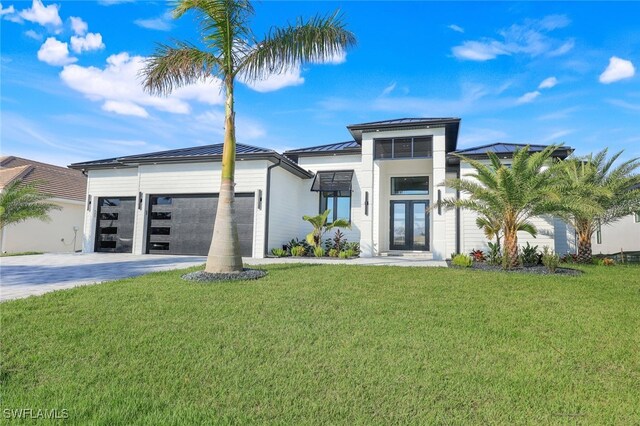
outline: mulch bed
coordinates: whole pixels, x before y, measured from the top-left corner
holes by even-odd
[[[236,273],[210,273],[203,271],[198,271],[186,274],[182,276],[183,279],[192,281],[203,282],[217,282],[228,281],[251,280],[259,279],[267,275],[267,271],[255,269],[244,268],[242,272]]]
[[[551,273],[545,266],[541,265],[521,267],[505,270],[499,265],[491,265],[485,262],[474,262],[470,268],[462,268],[451,265],[451,261],[447,260],[447,265],[452,268],[467,269],[472,269],[476,270],[497,272],[512,273],[538,274],[541,275],[567,275],[572,276],[581,275],[583,271],[568,268],[558,267],[554,273]]]

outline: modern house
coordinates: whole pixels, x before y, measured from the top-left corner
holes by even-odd
[[[452,154],[458,152],[476,158],[486,158],[486,151],[494,151],[507,160],[520,145],[496,144],[458,151],[457,146],[460,118],[409,118],[358,124],[346,126],[353,139],[344,142],[280,152],[241,144],[237,144],[236,191],[236,210],[243,256],[262,257],[275,247],[280,247],[293,238],[303,238],[311,229],[302,219],[302,215],[315,215],[327,209],[331,210],[330,219],[349,218],[352,227],[344,232],[348,240],[360,242],[363,256],[411,254],[442,260],[454,252],[467,252],[474,248],[486,248],[486,238],[476,225],[473,212],[440,209],[439,200],[458,195],[444,183],[446,179],[471,174],[471,169]],[[84,232],[84,251],[125,252],[159,254],[206,254],[210,243],[220,183],[222,144],[218,144],[72,164],[68,167],[85,172],[88,178]],[[540,232],[536,240],[521,233],[522,242],[530,241],[540,246],[547,245],[559,252],[571,251],[575,235],[560,221],[550,217],[535,220]],[[555,152],[555,157],[564,158],[570,154],[572,148],[562,147]],[[541,150],[545,146],[533,145],[531,151]]]
[[[82,249],[84,216],[87,179],[81,172],[62,167],[13,156],[2,156],[0,160],[0,191],[15,180],[20,180],[25,183],[36,183],[36,188],[52,197],[49,201],[60,206],[61,210],[54,210],[49,213],[50,221],[46,222],[33,219],[7,226],[1,232],[1,252],[20,252],[31,251],[54,252],[72,252]]]
[[[624,217],[610,224],[599,226],[592,237],[592,249],[594,254],[601,254],[608,255],[622,253],[633,253],[640,254],[640,212],[635,213]],[[640,189],[640,184],[631,188],[634,189]]]

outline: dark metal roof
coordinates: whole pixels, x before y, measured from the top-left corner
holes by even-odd
[[[453,154],[459,154],[467,157],[476,158],[487,158],[487,152],[493,152],[501,158],[508,158],[512,157],[516,150],[521,149],[528,146],[530,152],[538,152],[542,151],[550,145],[507,143],[499,142],[455,151],[448,155],[448,164],[458,164],[460,159]],[[553,157],[564,159],[573,152],[573,148],[566,146],[559,146],[553,154]]]
[[[446,152],[451,152],[456,150],[460,122],[460,118],[450,117],[442,118],[404,118],[371,122],[351,125],[347,127],[356,142],[361,143],[363,131],[377,131],[403,129],[441,127],[445,127],[445,138]]]
[[[222,156],[223,144],[214,144],[163,151],[107,159],[77,163],[71,164],[70,168],[83,170],[101,168],[124,167],[129,167],[147,163],[191,162],[196,161],[219,161]],[[238,159],[251,159],[255,160],[266,159],[275,163],[279,161],[284,168],[299,176],[308,178],[313,177],[312,173],[303,169],[294,162],[273,150],[237,143],[236,146],[236,155]]]
[[[291,155],[323,155],[341,153],[361,153],[361,145],[355,141],[345,141],[347,142],[342,142],[317,146],[296,149],[285,151],[284,154],[288,156]]]
[[[311,191],[351,191],[352,187],[352,181],[354,170],[340,170],[338,171],[318,171],[314,179],[311,189]]]

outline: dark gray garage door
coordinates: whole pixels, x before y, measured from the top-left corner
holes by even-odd
[[[95,244],[95,251],[101,252],[132,253],[133,232],[135,213],[135,197],[105,197],[98,199],[98,211]]]
[[[147,253],[154,254],[207,255],[210,246],[218,200],[218,194],[162,195],[150,195],[149,204],[149,216],[147,234]],[[254,194],[236,194],[235,205],[236,214],[238,221],[238,231],[242,256],[252,256],[254,207]]]

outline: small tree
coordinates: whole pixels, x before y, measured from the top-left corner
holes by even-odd
[[[568,199],[577,201],[566,203],[560,214],[576,231],[578,242],[578,261],[584,263],[590,263],[592,256],[591,239],[597,227],[609,224],[640,209],[640,158],[634,158],[614,166],[623,151],[614,154],[611,158],[607,158],[607,148],[594,155],[590,155],[586,157],[569,159],[563,162],[558,170],[560,178],[560,190]]]
[[[51,197],[39,191],[36,186],[38,182],[25,183],[21,180],[16,180],[8,184],[0,194],[0,230],[8,225],[18,223],[30,219],[35,219],[45,221],[50,221],[49,212],[53,210],[61,210],[60,206],[44,201]]]
[[[314,227],[313,231],[306,236],[306,240],[312,247],[320,247],[322,242],[322,238],[325,233],[335,228],[351,228],[349,221],[342,219],[338,219],[331,223],[327,224],[327,220],[330,210],[326,209],[323,213],[316,216],[303,216],[303,220],[308,222]]]
[[[525,231],[535,236],[538,229],[528,220],[534,217],[555,212],[558,208],[561,197],[554,184],[557,175],[551,157],[558,145],[552,145],[539,152],[531,153],[528,146],[515,151],[510,168],[502,162],[494,152],[488,152],[489,164],[460,155],[461,160],[471,165],[476,171],[470,176],[473,180],[459,178],[447,180],[447,185],[469,196],[468,198],[443,200],[443,205],[447,208],[460,208],[477,212],[480,217],[489,218],[493,225],[499,223],[504,239],[504,267],[518,266],[519,261],[518,252],[517,231]]]

